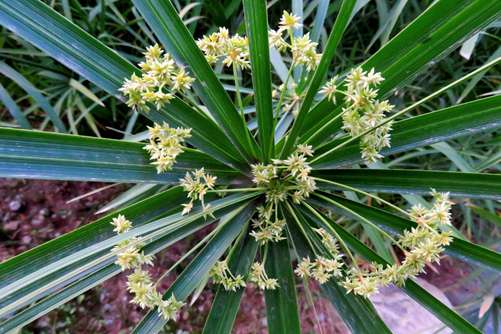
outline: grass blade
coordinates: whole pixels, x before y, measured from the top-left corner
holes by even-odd
[[[263,160],[265,163],[273,156],[274,142],[274,122],[271,91],[271,72],[268,37],[268,26],[266,4],[266,0],[244,0],[243,2],[247,35],[249,39],[250,56],[252,75],[252,79],[256,104],[256,110],[259,128],[259,135]]]
[[[194,149],[188,149],[179,155],[175,167],[167,173],[158,174],[150,162],[148,153],[143,149],[144,144],[117,140],[15,129],[0,128],[0,176],[5,177],[44,179],[71,180],[114,182],[151,182],[167,184],[177,184],[186,171],[201,166],[205,166],[209,172],[217,176],[222,183],[232,180],[239,174],[208,156]]]
[[[362,169],[337,169],[333,170],[323,170],[313,172],[314,176],[369,191],[386,193],[409,194],[428,194],[432,188],[440,192],[449,192],[454,196],[473,198],[501,199],[501,175],[495,174],[455,172],[430,171],[420,170],[406,170]],[[322,182],[319,187],[342,189]]]
[[[268,277],[277,278],[279,286],[276,290],[265,290],[265,296],[267,313],[268,329],[270,333],[285,334],[292,334],[301,332],[298,309],[294,274],[293,274],[288,243],[286,239],[278,242],[269,244],[267,258],[265,266]]]
[[[14,81],[18,85],[30,95],[37,104],[45,111],[55,127],[58,131],[63,132],[68,132],[65,126],[62,122],[57,113],[46,98],[41,94],[39,90],[35,87],[23,76],[18,72],[4,62],[0,62],[0,73]]]
[[[19,126],[26,129],[32,129],[31,125],[23,113],[19,108],[6,89],[0,84],[0,100],[8,110]]]

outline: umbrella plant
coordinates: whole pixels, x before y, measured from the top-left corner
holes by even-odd
[[[194,300],[209,281],[218,289],[204,328],[205,333],[230,333],[246,285],[253,284],[264,291],[270,333],[300,333],[296,286],[316,281],[325,297],[331,301],[354,333],[390,333],[367,298],[384,285],[395,284],[458,333],[480,333],[475,327],[422,288],[413,280],[430,263],[438,261],[443,252],[500,272],[500,254],[465,240],[451,224],[451,208],[455,198],[501,199],[501,176],[493,174],[387,168],[377,160],[442,141],[501,127],[501,96],[496,95],[413,116],[414,109],[500,62],[499,57],[408,106],[393,107],[389,95],[425,69],[426,65],[500,16],[501,2],[480,0],[438,0],[366,61],[351,68],[339,68],[335,77],[329,71],[344,32],[362,1],[343,0],[321,54],[317,44],[318,32],[304,32],[299,14],[285,11],[279,22],[268,22],[266,1],[244,0],[245,34],[232,34],[224,27],[195,41],[169,0],[136,0],[132,1],[160,42],[145,50],[145,59],[136,66],[38,0],[0,1],[0,23],[152,121],[146,143],[5,128],[0,129],[0,176],[9,177],[168,185],[161,192],[134,202],[94,222],[8,260],[0,264],[0,333],[25,325],[124,270],[127,274],[132,301],[148,311],[134,333],[158,333],[168,321],[176,321],[178,311]],[[171,268],[166,268],[166,275],[191,258],[167,291],[159,292],[147,269],[155,263],[154,254],[207,226],[213,228]],[[399,257],[388,257],[340,222],[337,217],[359,222],[395,247]],[[394,199],[410,194],[425,197],[407,207]],[[233,85],[223,85],[219,78],[223,74],[233,79]]]

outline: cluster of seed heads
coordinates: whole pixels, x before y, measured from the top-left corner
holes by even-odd
[[[150,104],[155,105],[157,109],[161,108],[172,100],[177,92],[182,93],[190,89],[194,79],[186,73],[184,67],[178,66],[169,53],[165,53],[161,47],[156,44],[154,46],[150,46],[144,54],[146,60],[139,64],[141,71],[141,76],[133,74],[130,79],[126,79],[120,90],[127,99],[126,103],[129,107],[146,112],[150,110]]]
[[[178,312],[184,303],[177,300],[173,293],[168,299],[164,300],[161,294],[157,290],[147,270],[143,269],[144,266],[148,266],[153,264],[153,256],[149,255],[145,255],[143,251],[141,251],[142,245],[139,239],[135,238],[130,238],[116,245],[112,251],[117,254],[117,259],[116,263],[121,267],[122,271],[131,271],[127,278],[127,289],[133,296],[131,302],[138,305],[142,308],[156,308],[161,316],[166,320],[175,320]],[[115,230],[119,235],[128,231],[132,228],[132,222],[122,215],[118,215],[117,217],[113,218],[111,224],[115,226]]]
[[[299,37],[294,35],[294,30],[302,26],[300,17],[291,14],[284,10],[277,30],[269,30],[268,36],[270,46],[275,47],[280,53],[290,52],[292,57],[292,67],[304,66],[308,72],[314,70],[317,66],[321,58],[321,54],[316,52],[318,44],[310,39],[309,32]]]
[[[253,181],[258,187],[262,187],[266,189],[266,198],[264,206],[258,207],[258,216],[253,221],[254,230],[250,233],[257,241],[263,244],[269,241],[275,242],[283,239],[282,232],[285,225],[285,220],[278,218],[277,209],[279,203],[285,201],[290,198],[293,202],[298,204],[308,197],[316,188],[316,184],[314,180],[310,175],[311,169],[307,159],[313,155],[312,147],[307,145],[299,145],[294,153],[284,160],[273,159],[271,164],[266,165],[259,163],[252,166]]]
[[[149,131],[149,144],[143,147],[150,154],[150,160],[154,160],[153,165],[155,165],[158,173],[166,172],[172,168],[176,161],[176,157],[183,152],[183,144],[186,139],[191,137],[191,129],[181,128],[171,128],[165,121],[162,125],[155,123],[153,127],[148,127]]]
[[[205,172],[204,168],[200,168],[195,170],[194,172],[187,172],[185,177],[180,180],[180,184],[188,194],[187,193],[187,197],[191,200],[189,202],[183,205],[184,208],[182,212],[183,215],[188,214],[192,209],[195,201],[200,201],[204,212],[210,215],[210,205],[205,204],[204,198],[208,190],[214,189],[216,183],[217,177],[210,175]]]
[[[235,275],[231,273],[228,266],[227,259],[222,261],[218,261],[210,270],[209,275],[215,284],[221,284],[226,291],[235,291],[239,288],[246,288],[246,282],[244,278],[241,274]],[[263,263],[258,262],[254,262],[247,277],[248,281],[255,284],[260,290],[273,290],[278,287],[278,283],[277,279],[269,278],[265,270]]]
[[[433,206],[429,209],[419,206],[412,206],[408,216],[417,223],[417,227],[405,231],[396,241],[398,245],[404,252],[404,257],[401,263],[386,265],[372,263],[367,267],[361,268],[355,263],[348,264],[343,262],[343,257],[334,237],[324,229],[314,230],[319,234],[328,256],[319,256],[312,262],[309,257],[304,258],[298,263],[295,272],[301,278],[312,278],[323,284],[333,277],[343,278],[342,285],[347,291],[366,297],[378,292],[381,287],[391,284],[403,285],[406,280],[423,273],[427,264],[439,261],[441,254],[446,246],[451,242],[451,233],[443,230],[450,224],[450,211],[452,203],[449,198],[447,193],[438,193],[433,190],[432,195],[434,199]]]
[[[331,101],[336,104],[336,93],[344,94],[344,104],[342,112],[343,128],[350,136],[355,137],[362,135],[360,142],[362,157],[366,163],[373,163],[382,157],[379,152],[386,147],[390,147],[390,133],[392,125],[391,121],[383,125],[378,125],[385,121],[386,114],[392,110],[393,106],[386,100],[381,101],[377,99],[378,93],[377,86],[384,80],[381,74],[372,69],[369,71],[365,71],[358,67],[351,70],[344,82],[345,90],[338,90],[338,78],[337,76],[329,80],[320,91]],[[367,130],[375,127],[379,126],[374,130],[368,133],[364,134]]]

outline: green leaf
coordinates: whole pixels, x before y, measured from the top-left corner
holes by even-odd
[[[226,333],[230,334],[237,314],[244,289],[239,289],[236,291],[226,291],[223,287],[219,286],[218,290],[212,303],[212,306],[204,327],[203,333],[210,334],[216,333],[221,334]],[[245,277],[249,271],[257,252],[257,244],[251,236],[246,236],[246,238],[239,243],[237,247],[230,256],[229,263],[229,270],[235,275],[241,274]]]
[[[431,312],[446,325],[458,333],[473,334],[481,334],[475,327],[462,317],[425,290],[412,280],[407,279],[403,288],[406,293],[412,298],[418,302],[424,307]],[[368,261],[383,264],[389,264],[385,260],[360,241],[355,236],[348,232],[338,224],[334,223],[324,216],[331,226],[345,243],[352,249],[363,257]]]
[[[243,155],[250,161],[257,151],[257,145],[252,137],[245,124],[211,67],[207,62],[202,52],[196,44],[191,34],[179,17],[171,1],[133,0],[134,5],[140,12],[153,31],[165,47],[177,59],[188,64],[191,71],[198,80],[193,85],[199,96],[232,142]]]
[[[319,201],[315,201],[315,206],[320,206],[343,213],[353,217],[352,211],[392,233],[401,234],[405,230],[415,227],[416,223],[383,210],[372,207],[331,194],[326,195],[332,202]],[[497,271],[501,271],[501,254],[478,245],[454,237],[452,242],[446,249],[446,253],[465,261],[472,262]],[[348,208],[349,210],[342,209],[344,207]]]
[[[173,184],[177,184],[187,171],[203,166],[212,174],[218,176],[218,182],[224,183],[233,180],[239,173],[218,162],[209,156],[193,149],[188,149],[178,156],[176,165],[170,172],[158,174],[151,163],[148,153],[143,149],[144,145],[140,143],[117,140],[16,129],[0,128],[0,176],[22,178],[116,182],[149,182]]]
[[[390,331],[378,314],[369,300],[357,295],[348,294],[346,290],[335,281],[332,280],[320,286],[325,297],[329,300],[339,313],[343,321],[353,333],[367,334],[378,333],[390,333]],[[294,246],[301,258],[309,256],[311,258],[315,256],[314,252],[307,246],[308,243],[296,224],[287,224],[294,239]],[[302,213],[296,207],[295,214],[298,218],[301,224],[308,225],[307,217],[311,221],[317,221],[308,212]],[[290,219],[287,221],[294,221]]]
[[[2,102],[16,122],[20,127],[27,129],[31,129],[31,125],[23,113],[19,108],[6,89],[0,84],[0,102]]]
[[[89,270],[90,274],[80,277],[80,275],[60,289],[50,292],[47,297],[12,316],[4,322],[0,324],[0,331],[8,331],[23,325],[27,324],[36,319],[49,312],[53,309],[92,288],[121,271],[120,267],[113,263],[114,259],[112,258],[96,266]],[[179,240],[214,222],[214,220],[208,220],[201,218],[158,239],[145,245],[143,251],[147,254],[155,254]],[[53,277],[49,276],[46,280],[50,281]]]
[[[23,76],[4,62],[0,62],[0,73],[14,81],[18,85],[25,90],[27,94],[31,96],[36,103],[45,111],[52,122],[57,129],[61,132],[67,132],[65,125],[62,122],[57,113],[46,98],[41,94],[39,90],[35,87]]]
[[[356,2],[356,0],[343,0],[338,16],[337,16],[327,42],[324,52],[311,80],[305,97],[302,103],[296,119],[282,149],[282,158],[289,154],[292,147],[294,147],[297,139],[303,128],[306,128],[303,125],[305,121],[315,97],[328,71],[330,65],[335,55],[337,48],[346,29],[351,19],[351,15]]]
[[[427,194],[433,189],[442,192],[450,192],[452,196],[474,198],[501,199],[501,175],[497,174],[453,172],[432,171],[418,170],[406,170],[394,169],[390,170],[378,169],[336,169],[332,170],[326,170],[314,171],[313,176],[368,191],[388,193],[407,194]],[[320,188],[343,189],[326,183],[320,183]]]
[[[395,88],[403,85],[415,76],[418,72],[423,71],[428,63],[452,50],[470,35],[486,26],[499,15],[501,8],[501,2],[497,1],[473,0],[437,0],[431,5],[419,16],[362,65],[366,69],[374,68],[381,73],[385,79],[379,88],[379,96],[385,96]],[[330,119],[332,111],[335,107],[332,103],[324,99],[310,112],[304,125],[305,129],[318,128]],[[330,134],[333,130],[329,128]]]
[[[287,334],[300,333],[301,329],[299,319],[295,282],[287,239],[281,241],[269,244],[265,266],[267,274],[271,278],[277,278],[279,286],[276,290],[265,290],[265,295],[267,314],[268,329],[270,333]]]
[[[0,264],[0,288],[4,288],[9,285],[17,283],[29,274],[67,257],[100,241],[105,240],[114,236],[113,227],[110,223],[112,218],[121,213],[133,221],[135,227],[141,226],[155,219],[169,214],[173,210],[177,211],[185,199],[181,187],[177,187],[134,204],[122,210],[114,212],[90,224],[84,226],[62,236],[30,250],[22,253]],[[14,295],[14,288],[0,300],[0,307],[3,308],[12,302],[20,298],[20,295]],[[42,279],[46,275],[41,275],[32,280],[35,281]],[[64,272],[64,266],[60,265],[58,269],[60,273]]]
[[[271,92],[271,71],[269,51],[267,13],[265,0],[244,0],[243,3],[247,35],[249,39],[250,56],[252,76],[256,105],[256,110],[259,128],[259,135],[263,160],[265,163],[272,157],[274,148],[274,119]]]
[[[114,51],[52,9],[41,1],[33,1],[13,0],[0,2],[0,23],[39,48],[49,55],[114,96],[122,98],[118,91],[124,80],[139,70]],[[187,105],[178,98],[174,98],[164,111],[152,110],[144,115],[154,121],[161,123],[165,121],[171,125],[192,128],[192,137],[187,141],[192,145],[233,167],[241,170],[245,170],[238,152],[233,145],[213,121]]]
[[[21,264],[42,261],[42,265],[32,267],[23,271],[16,261],[8,261],[0,266],[0,273],[4,272],[8,279],[13,276],[9,271],[17,273],[17,280],[5,279],[0,286],[0,292],[6,296],[17,296],[12,302],[1,310],[0,314],[15,308],[34,294],[30,291],[24,291],[30,284],[39,281],[57,271],[63,271],[58,279],[43,283],[37,291],[46,290],[89,269],[102,262],[115,256],[110,250],[116,244],[123,240],[138,236],[151,240],[155,240],[164,236],[203,217],[207,214],[199,204],[189,215],[183,215],[178,200],[187,201],[183,193],[179,199],[170,201],[176,204],[173,214],[135,227],[129,231],[118,235],[104,237],[99,234],[91,237],[88,244],[83,248],[81,244],[78,249],[71,248],[71,253],[58,258],[58,253],[63,253],[64,248],[73,246],[73,238],[79,234],[75,231],[70,233],[66,239],[60,238],[43,245],[50,253],[54,252],[54,260],[47,262],[44,258],[40,259],[38,253],[30,251],[20,255],[21,259]],[[236,194],[212,201],[208,201],[214,214],[225,214],[236,206],[257,196],[257,193],[245,194]],[[76,265],[70,273],[65,272],[65,267]],[[36,254],[32,260],[30,257],[32,253]],[[22,300],[18,296],[25,296]],[[3,302],[8,298],[4,297]]]
[[[381,154],[385,156],[447,140],[494,129],[501,127],[501,96],[493,96],[431,112],[394,123],[391,135],[391,147],[383,150]],[[318,160],[314,165],[314,169],[329,169],[357,162],[361,160],[359,144],[355,142],[345,146]],[[342,141],[334,140],[316,150],[316,154],[320,154],[337,146]]]
[[[187,266],[176,280],[164,294],[164,299],[169,298],[174,295],[177,300],[184,301],[197,288],[199,284],[218,260],[226,251],[236,237],[242,232],[249,220],[253,212],[253,206],[250,204],[226,222],[221,222],[221,228],[193,260]],[[143,333],[152,334],[157,333],[162,329],[166,322],[156,310],[150,310],[140,323],[135,328],[134,333]]]

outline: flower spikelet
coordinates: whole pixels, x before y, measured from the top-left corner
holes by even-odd
[[[186,139],[191,137],[191,129],[181,128],[171,128],[165,121],[162,125],[155,123],[153,127],[148,127],[149,131],[149,144],[145,145],[144,148],[150,155],[150,160],[154,160],[153,165],[155,165],[158,173],[166,172],[172,168],[176,161],[177,156],[183,152],[184,147],[183,145]]]
[[[204,198],[208,190],[214,189],[216,183],[217,177],[210,175],[205,172],[204,168],[200,168],[202,169],[197,169],[193,172],[187,172],[185,177],[182,179],[180,179],[180,183],[184,190],[188,193],[187,196],[191,201],[183,205],[184,209],[182,213],[184,215],[189,213],[193,207],[193,203],[198,200],[201,202],[203,210],[206,212],[210,212],[210,205],[205,205]]]
[[[278,280],[273,278],[269,278],[265,270],[264,264],[259,262],[254,262],[251,268],[249,275],[249,281],[255,284],[262,290],[274,290],[279,287]]]
[[[172,100],[177,92],[181,93],[190,89],[195,79],[188,75],[183,67],[177,65],[169,53],[164,53],[162,48],[156,44],[149,47],[145,53],[145,60],[139,64],[141,71],[141,75],[133,74],[130,79],[126,79],[119,91],[127,98],[126,104],[130,107],[137,110],[146,112],[150,109],[149,104],[155,105],[157,110],[161,108]]]

